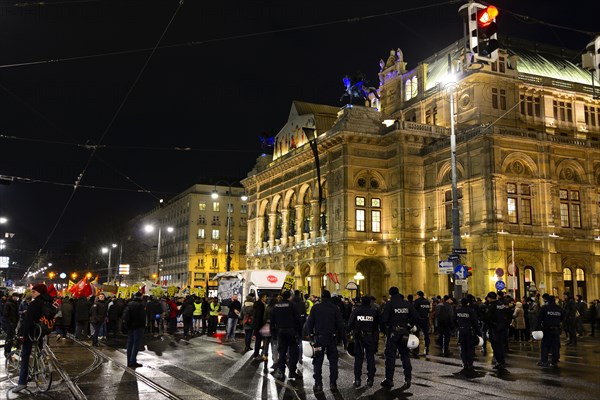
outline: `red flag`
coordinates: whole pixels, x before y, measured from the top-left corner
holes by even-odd
[[[87,297],[91,295],[92,295],[93,292],[90,283],[85,283],[82,289],[79,294],[80,294],[80,297]]]
[[[334,275],[335,281],[336,284],[340,284],[339,275],[336,273],[332,274]]]
[[[57,290],[56,289],[52,283],[48,286],[47,291],[47,293],[49,296],[53,298],[57,296],[58,294]]]
[[[86,281],[87,279],[88,278],[84,277],[76,284],[72,286],[67,290],[72,293],[73,297],[77,298],[81,296],[81,292],[87,283]]]

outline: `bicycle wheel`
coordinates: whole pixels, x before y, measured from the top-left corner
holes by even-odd
[[[20,368],[21,350],[15,350],[10,353],[8,358],[6,358],[5,364],[5,368],[8,380],[13,384],[16,385],[18,384]]]
[[[36,351],[34,365],[34,369],[33,373],[35,380],[36,385],[41,392],[45,392],[49,390],[51,386],[52,382],[52,374],[50,366],[45,355],[41,351]]]

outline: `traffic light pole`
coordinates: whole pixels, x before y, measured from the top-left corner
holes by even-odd
[[[450,139],[451,147],[451,168],[452,190],[452,241],[454,249],[461,249],[460,225],[460,221],[458,203],[457,174],[456,157],[456,141],[454,115],[454,87],[450,87],[450,111],[451,133]],[[462,286],[457,284],[456,283],[456,277],[454,277],[454,298],[458,299],[462,298]],[[459,263],[459,260],[453,259],[453,272]]]

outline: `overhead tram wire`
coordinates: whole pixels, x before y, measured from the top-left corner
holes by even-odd
[[[150,61],[160,45],[166,34],[183,5],[185,0],[180,0],[178,5],[162,33],[151,52],[146,59],[142,67],[138,73],[134,81],[125,95],[122,101],[102,134],[98,143],[100,145],[104,139],[114,123],[140,79],[149,64]],[[82,171],[75,182],[73,189],[54,226],[42,246],[39,250],[36,258],[40,256],[54,234],[66,212],[94,157],[98,147],[94,147]],[[35,257],[32,262],[22,279],[26,279],[25,278],[35,262]]]
[[[184,47],[196,46],[233,40],[257,37],[280,33],[290,32],[330,26],[339,24],[354,23],[384,17],[406,13],[453,4],[462,3],[463,0],[450,0],[442,2],[382,13],[359,17],[353,17],[324,22],[292,27],[249,33],[195,41],[191,41],[160,46],[152,48],[142,48],[108,52],[86,55],[27,62],[0,65],[0,69],[7,68],[11,68],[72,61],[139,53],[150,51]]]

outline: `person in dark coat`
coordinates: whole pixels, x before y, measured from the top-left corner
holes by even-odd
[[[323,290],[321,303],[314,305],[307,320],[305,330],[307,335],[314,338],[315,346],[320,347],[322,350],[316,354],[313,359],[314,375],[314,384],[313,388],[314,392],[322,392],[323,388],[322,379],[322,365],[326,354],[329,362],[330,372],[329,376],[330,384],[330,390],[337,391],[338,368],[339,356],[337,346],[337,338],[344,335],[344,324],[340,307],[334,304],[329,291]]]
[[[43,284],[35,284],[31,290],[32,300],[23,315],[22,322],[17,336],[22,340],[21,353],[21,361],[18,385],[11,391],[17,393],[27,388],[28,377],[29,373],[29,361],[33,346],[33,341],[32,337],[35,331],[34,327],[40,320],[43,315],[43,309],[45,301],[51,303],[52,299],[47,293],[47,287]],[[43,343],[43,333],[42,337],[38,338],[38,344],[42,349]]]
[[[90,312],[90,321],[94,328],[94,332],[92,336],[92,345],[97,347],[98,345],[99,347],[98,338],[101,330],[101,326],[105,323],[107,312],[107,307],[105,301],[105,295],[101,293],[98,296],[95,302],[91,307]]]
[[[577,345],[576,319],[577,309],[573,296],[568,292],[564,294],[563,311],[564,309],[565,316],[563,324],[564,324],[565,330],[568,334],[568,342],[565,344],[568,346],[573,346]]]
[[[90,318],[90,311],[92,303],[89,299],[85,297],[80,297],[77,301],[75,305],[75,333],[76,339],[82,340],[87,338],[89,326]]]
[[[72,323],[74,309],[73,304],[70,298],[63,298],[59,310],[60,316],[57,316],[55,324],[57,335],[58,335],[57,340],[66,339],[68,331],[71,327]]]
[[[142,367],[142,364],[137,362],[137,356],[141,343],[146,323],[146,310],[144,305],[142,302],[142,294],[138,291],[125,309],[123,315],[123,324],[128,333],[127,348],[127,363],[128,367],[133,368]]]
[[[5,323],[4,328],[6,332],[5,345],[5,355],[7,358],[12,349],[13,339],[16,334],[16,328],[19,320],[18,305],[19,297],[18,293],[14,292],[7,300],[4,306],[3,313],[5,318],[4,323]]]
[[[253,312],[252,327],[255,337],[254,351],[252,357],[257,360],[262,360],[266,361],[269,357],[264,357],[260,355],[260,350],[263,338],[259,330],[265,325],[265,308],[267,301],[267,293],[261,293],[258,300],[254,303]]]

